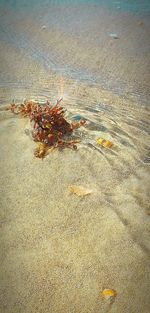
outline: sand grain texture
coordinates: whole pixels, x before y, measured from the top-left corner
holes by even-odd
[[[3,149],[1,155],[1,234],[0,238],[1,250],[1,312],[13,313],[42,312],[46,313],[73,312],[91,313],[102,312],[148,312],[149,302],[147,295],[149,280],[148,254],[133,237],[129,226],[124,224],[105,196],[113,182],[115,175],[113,169],[109,178],[102,173],[105,169],[105,161],[101,158],[100,175],[94,176],[94,168],[97,167],[99,155],[85,149],[84,147],[75,152],[68,149],[62,153],[55,151],[42,161],[33,156],[34,143],[24,132],[27,122],[24,118],[12,117],[10,112],[0,111],[5,116],[1,122],[1,145]],[[83,184],[84,181],[88,186],[99,189],[99,193],[81,199],[70,194],[67,187],[71,184]],[[114,288],[118,294],[112,306],[103,300],[100,294],[103,288]],[[134,225],[135,232],[138,225]],[[92,161],[92,167],[88,166]]]

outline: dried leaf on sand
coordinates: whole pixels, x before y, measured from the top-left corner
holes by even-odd
[[[42,143],[39,143],[38,147],[34,150],[34,155],[39,158],[44,158],[53,148],[54,147],[50,147]]]
[[[114,299],[117,295],[117,294],[116,290],[112,289],[104,289],[101,294],[103,295],[101,296],[107,300],[111,300]]]
[[[87,188],[82,186],[72,185],[69,186],[69,190],[72,194],[73,193],[80,197],[81,196],[85,196],[90,194],[93,193],[93,190]]]
[[[97,144],[103,146],[101,147],[110,148],[114,145],[113,144],[111,141],[103,139],[104,138],[98,138],[97,140]]]

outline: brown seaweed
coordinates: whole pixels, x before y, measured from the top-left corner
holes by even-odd
[[[68,136],[72,134],[74,130],[84,125],[85,121],[80,119],[80,122],[76,122],[70,123],[66,120],[64,116],[65,110],[59,103],[63,100],[61,99],[57,101],[56,106],[52,106],[48,101],[46,104],[42,105],[34,101],[26,101],[22,104],[17,105],[12,103],[10,109],[14,114],[19,114],[24,117],[28,117],[30,119],[32,127],[33,127],[32,132],[32,136],[34,141],[41,143],[34,151],[34,155],[37,157],[42,158],[46,155],[49,148],[52,147],[56,148],[63,149],[67,147],[76,150],[77,148],[76,144],[80,140],[67,140]]]

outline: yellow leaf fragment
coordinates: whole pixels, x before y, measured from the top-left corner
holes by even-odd
[[[112,147],[113,143],[111,141],[107,140],[103,142],[103,146],[106,148],[108,148]]]
[[[97,140],[97,144],[102,146],[106,148],[108,148],[112,147],[113,143],[111,141],[103,139],[104,138],[98,138]]]
[[[114,298],[118,295],[117,294],[116,290],[112,289],[104,289],[102,292],[102,297],[106,299],[109,299]]]
[[[102,138],[98,138],[97,141],[97,142],[100,146],[103,142],[105,140]]]
[[[34,155],[39,158],[42,158],[48,153],[49,147],[43,143],[39,143],[37,147],[34,151]]]
[[[69,191],[72,193],[76,194],[78,196],[85,196],[91,194],[93,191],[82,186],[72,185],[70,186],[69,187]]]
[[[49,129],[50,128],[53,126],[49,123],[48,123],[44,126]]]

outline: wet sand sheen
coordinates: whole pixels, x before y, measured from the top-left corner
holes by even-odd
[[[62,95],[62,81],[63,87],[64,104],[67,119],[72,120],[76,115],[80,115],[87,119],[87,125],[80,130],[81,144],[76,152],[67,149],[62,152],[54,151],[42,161],[33,157],[33,150],[36,145],[24,131],[30,127],[28,121],[13,115],[2,104],[0,109],[1,155],[0,165],[1,181],[1,216],[0,229],[1,269],[0,273],[1,279],[0,293],[2,298],[0,302],[1,312],[11,313],[52,312],[57,313],[64,312],[68,313],[127,312],[148,313],[150,304],[147,292],[149,285],[149,200],[148,196],[149,182],[148,170],[149,166],[149,110],[142,102],[140,107],[134,99],[119,96],[96,85],[70,78],[44,67],[42,62],[32,56],[31,52],[12,45],[7,40],[1,44],[3,79],[3,85],[1,89],[1,103],[7,103],[13,99],[20,102],[24,98],[37,97],[45,99],[49,97],[53,103]],[[73,184],[81,185],[94,190],[94,193],[84,198],[79,198],[69,192],[68,187]],[[111,306],[101,298],[101,292],[102,288],[114,288],[118,294],[115,303]],[[112,140],[114,144],[114,148],[110,150],[103,149],[95,150],[97,137],[102,137]],[[48,33],[39,37],[42,43],[48,38],[52,38]],[[32,29],[33,41],[37,45],[35,36],[33,23]],[[58,43],[57,36],[52,39]],[[28,25],[30,34],[30,22]],[[60,50],[64,47],[62,43]]]
[[[18,14],[10,10],[5,11],[1,18],[1,34],[2,42],[9,44],[10,48],[14,48],[23,53],[25,57],[29,56],[45,67],[48,71],[55,70],[59,73],[78,79],[86,80],[92,83],[96,82],[102,87],[108,90],[112,90],[124,96],[133,98],[137,101],[148,104],[149,86],[150,77],[149,72],[150,61],[149,54],[150,49],[149,44],[149,19],[145,16],[138,16],[121,12],[120,13],[104,9],[97,5],[84,5],[62,6],[52,5],[39,10],[28,12],[28,15],[22,12]],[[2,52],[2,65],[3,75],[0,82],[7,81],[7,65],[11,66],[11,58],[5,61],[5,57]],[[118,39],[116,40],[109,36],[112,33],[117,33]],[[29,87],[26,80],[25,86]]]

